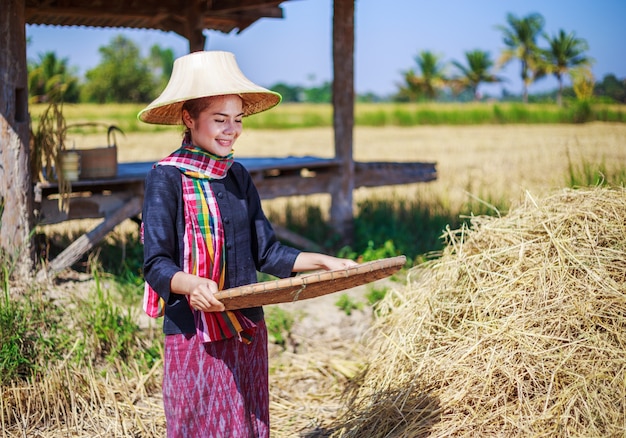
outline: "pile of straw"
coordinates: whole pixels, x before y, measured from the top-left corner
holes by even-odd
[[[334,425],[336,435],[363,437],[477,436],[592,437],[624,436],[626,428],[626,189],[598,189],[566,190],[538,201],[530,196],[504,218],[474,217],[472,227],[446,233],[449,243],[441,258],[408,274],[411,281],[406,293],[386,297],[388,313],[373,330],[369,368],[346,407],[341,421]]]

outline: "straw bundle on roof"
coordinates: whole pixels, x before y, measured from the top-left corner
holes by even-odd
[[[461,436],[534,436],[623,437],[626,432],[626,189],[598,189],[566,190],[538,201],[529,197],[504,218],[475,217],[472,227],[448,233],[449,243],[441,258],[408,274],[411,281],[405,294],[398,293],[387,298],[388,314],[377,324],[372,340],[369,368],[336,429],[337,435],[378,437]]]

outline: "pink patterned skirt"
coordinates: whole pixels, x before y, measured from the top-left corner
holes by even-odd
[[[269,403],[267,330],[264,322],[260,321],[251,344],[246,344],[234,338],[202,344],[196,335],[166,335],[165,340],[163,394],[168,438],[211,437],[247,438],[258,437],[269,438]]]

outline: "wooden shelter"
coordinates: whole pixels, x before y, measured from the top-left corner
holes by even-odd
[[[176,0],[146,0],[140,1],[108,0],[3,0],[0,18],[0,171],[0,249],[13,255],[22,274],[27,274],[32,270],[33,248],[31,241],[35,201],[44,209],[46,194],[54,194],[54,184],[42,187],[33,183],[29,160],[29,126],[25,24],[151,29],[176,32],[188,39],[190,52],[205,49],[204,29],[212,29],[226,33],[243,31],[261,18],[283,18],[281,4],[291,0],[192,0],[182,3]],[[335,159],[306,161],[295,166],[293,161],[256,166],[257,183],[262,197],[285,196],[323,191],[332,194],[331,219],[345,239],[349,240],[352,232],[353,204],[352,194],[354,187],[428,181],[436,178],[434,163],[355,163],[352,158],[354,107],[354,0],[333,0],[333,91]],[[82,185],[93,195],[90,199],[95,208],[73,209],[73,216],[56,216],[56,221],[74,218],[105,217],[103,223],[77,241],[52,263],[57,270],[70,265],[75,258],[90,248],[120,221],[140,214],[144,174],[131,173],[130,179],[92,181]],[[303,171],[313,169],[319,176],[317,184],[303,183]],[[105,199],[97,196],[106,191],[120,196]],[[279,184],[273,184],[269,175],[283,177]],[[278,185],[286,189],[277,192]],[[301,192],[293,192],[299,186]]]

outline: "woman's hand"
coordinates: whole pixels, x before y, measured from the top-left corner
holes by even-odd
[[[217,284],[213,280],[203,279],[207,281],[195,287],[189,295],[189,301],[190,305],[193,309],[208,312],[220,312],[225,310],[224,304],[217,300],[214,295],[218,290]]]
[[[302,272],[322,269],[327,270],[334,270],[347,268],[359,265],[354,261],[349,259],[339,258],[319,253],[303,252],[297,256],[293,269],[293,272]]]
[[[194,275],[185,273],[181,271],[172,276],[171,287],[172,292],[189,296],[189,304],[192,309],[208,312],[220,312],[225,310],[225,305],[215,298],[214,294],[218,292],[218,286],[214,281]]]

